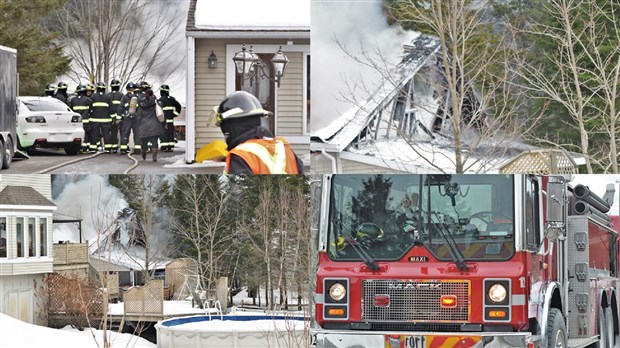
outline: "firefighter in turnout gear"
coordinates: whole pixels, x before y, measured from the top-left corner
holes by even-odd
[[[45,92],[45,96],[48,97],[53,97],[55,93],[56,88],[55,87],[53,84],[48,84],[46,87]]]
[[[59,82],[55,93],[54,96],[55,98],[60,100],[66,104],[69,105],[69,100],[67,92],[67,88],[68,88],[67,84],[63,82]]]
[[[117,153],[119,148],[118,141],[119,126],[121,121],[121,117],[119,113],[119,107],[124,94],[120,90],[121,85],[119,80],[113,79],[110,84],[111,91],[108,96],[110,103],[110,115],[112,119],[111,130],[111,136],[110,138],[112,147],[111,148],[111,153]]]
[[[140,138],[138,129],[137,106],[138,108],[137,95],[133,92],[137,90],[137,86],[133,82],[129,82],[126,86],[127,93],[122,97],[117,113],[121,118],[120,128],[121,134],[121,141],[120,146],[121,154],[126,154],[131,151],[128,146],[130,134],[133,132],[133,138],[134,146],[133,153],[137,154],[141,152]]]
[[[104,147],[105,153],[111,153],[112,146],[111,135],[112,118],[111,117],[111,102],[108,95],[106,93],[106,85],[99,81],[96,86],[96,91],[91,95],[92,103],[92,110],[90,122],[95,137],[92,141],[89,148],[96,151],[101,145],[100,139],[103,138]]]
[[[91,131],[90,116],[91,112],[92,100],[86,96],[86,85],[81,84],[76,87],[77,96],[73,98],[69,101],[69,106],[73,111],[78,113],[81,115],[82,119],[83,128],[85,132],[85,136],[82,145],[82,153],[89,153],[91,135]]]
[[[175,146],[174,137],[174,118],[178,116],[181,110],[181,106],[175,98],[170,95],[170,87],[165,84],[160,87],[160,96],[159,103],[162,108],[165,117],[164,126],[164,134],[161,139],[160,146],[162,151],[172,152]]]
[[[216,123],[221,128],[228,146],[228,153],[225,172],[229,174],[301,174],[303,170],[303,163],[294,153],[286,140],[281,137],[274,137],[272,133],[262,125],[262,120],[273,113],[263,109],[259,100],[253,95],[244,91],[236,91],[225,98],[218,106],[214,108]]]
[[[95,90],[95,86],[91,83],[88,83],[86,86],[86,96],[90,98],[92,94]]]

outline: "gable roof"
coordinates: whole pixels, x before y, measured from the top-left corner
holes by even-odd
[[[0,205],[13,205],[36,206],[56,207],[56,205],[33,188],[26,186],[6,186],[0,193]]]
[[[310,38],[310,0],[263,0],[259,1],[247,0],[229,0],[223,1],[201,0],[190,0],[186,30],[188,35],[192,36],[196,32],[246,32],[250,33],[265,32],[277,32],[302,33]]]

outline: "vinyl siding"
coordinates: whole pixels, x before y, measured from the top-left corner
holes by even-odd
[[[27,175],[7,174],[0,174],[0,191],[7,186],[28,186],[33,188],[50,200],[52,200],[51,187],[51,175],[47,174],[31,174]]]
[[[245,43],[247,47],[251,44],[258,45],[281,45],[283,40],[203,39],[199,38],[195,40],[195,122],[193,126],[195,127],[196,149],[201,147],[215,140],[225,140],[219,128],[214,126],[211,121],[213,107],[219,104],[226,96],[226,73],[230,66],[234,64],[231,59],[226,58],[226,47],[231,44],[240,46]],[[305,87],[303,74],[304,52],[286,52],[290,62],[286,69],[286,74],[281,83],[281,87],[276,89],[277,114],[275,118],[277,135],[286,136],[303,136],[303,109],[306,103],[303,97],[303,91]],[[307,144],[292,144],[293,150],[299,154],[309,153],[309,140]],[[208,70],[207,61],[212,51],[217,57],[217,68]],[[309,45],[309,41],[301,42],[296,39],[295,44]]]
[[[403,172],[393,170],[388,168],[376,166],[355,161],[348,160],[344,159],[341,159],[342,172],[345,173],[401,173]]]

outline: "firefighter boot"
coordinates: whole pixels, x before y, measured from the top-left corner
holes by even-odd
[[[153,162],[157,162],[157,158],[158,150],[156,147],[152,149],[152,156]]]

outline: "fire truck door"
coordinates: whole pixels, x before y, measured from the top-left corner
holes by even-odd
[[[545,256],[540,252],[543,247],[542,226],[542,203],[540,189],[540,183],[536,177],[527,177],[525,185],[524,200],[524,229],[525,241],[526,257],[527,283],[531,289],[534,284],[540,284],[546,280],[545,273]],[[539,294],[530,294],[529,298],[536,297]]]

